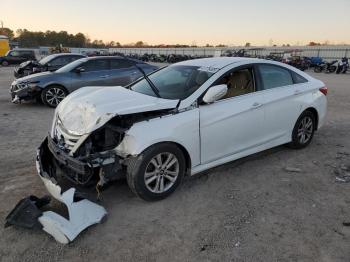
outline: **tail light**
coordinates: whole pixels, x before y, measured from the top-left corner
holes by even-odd
[[[326,86],[319,89],[320,93],[321,92],[326,96],[328,92],[328,88]]]

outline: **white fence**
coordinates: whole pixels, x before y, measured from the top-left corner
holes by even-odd
[[[272,52],[281,52],[285,51],[298,50],[302,51],[302,56],[315,57],[321,57],[328,60],[333,59],[337,59],[350,56],[350,45],[345,45],[343,46],[316,46],[312,47],[306,46],[276,47],[254,47],[250,48],[238,47],[233,47],[217,48],[213,47],[203,48],[110,48],[108,53],[117,53],[115,52],[126,54],[137,54],[141,55],[146,53],[150,54],[167,55],[172,54],[191,55],[208,56],[212,56],[219,55],[223,53],[227,50],[233,50],[237,51],[241,49],[246,49],[250,53],[255,53],[259,55],[264,56],[268,55]]]

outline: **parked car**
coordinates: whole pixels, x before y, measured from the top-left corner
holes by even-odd
[[[55,107],[70,93],[82,87],[89,86],[124,86],[134,81],[145,73],[146,74],[150,73],[159,68],[141,61],[112,56],[99,57],[83,58],[75,61],[53,72],[44,72],[17,79],[12,83],[10,91],[12,98],[12,102],[16,103],[22,100],[31,100],[36,98],[45,104],[51,107]]]
[[[5,56],[1,56],[0,59],[0,65],[5,66],[17,64],[30,60],[36,60],[36,57],[35,50],[27,49],[15,49],[7,52]]]
[[[51,131],[38,150],[37,165],[39,174],[43,177],[57,179],[57,173],[80,185],[91,184],[94,180],[100,186],[119,178],[125,176],[132,191],[144,200],[158,200],[169,196],[180,184],[185,175],[192,175],[236,159],[283,144],[288,144],[293,148],[300,149],[310,144],[315,131],[321,127],[325,120],[327,102],[326,98],[327,88],[322,82],[293,67],[278,62],[252,58],[221,57],[192,60],[178,63],[159,70],[134,82],[126,87],[110,87],[102,88],[98,86],[87,87],[74,92],[61,102],[56,110]]]
[[[18,78],[32,74],[48,71],[54,71],[78,59],[86,57],[86,56],[78,54],[64,53],[59,53],[61,54],[57,54],[49,55],[43,58],[39,61],[35,60],[30,60],[22,63],[17,67],[15,67],[14,71],[14,75],[17,79]]]

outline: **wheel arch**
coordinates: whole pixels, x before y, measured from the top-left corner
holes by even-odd
[[[308,111],[312,113],[313,113],[313,114],[315,117],[315,130],[319,129],[318,128],[319,116],[317,109],[316,111],[316,108],[312,107],[309,107],[305,109],[300,115],[301,115],[305,112]]]
[[[48,84],[42,88],[42,91],[47,88],[50,87],[54,86],[58,86],[64,89],[67,93],[68,95],[69,93],[68,89],[64,86],[64,85],[56,83],[50,83]]]
[[[177,142],[171,141],[161,141],[163,142],[158,142],[147,147],[142,150],[142,153],[147,150],[151,147],[154,147],[161,144],[170,144],[174,145],[179,148],[182,152],[185,158],[186,167],[186,171],[185,175],[190,174],[190,171],[192,163],[190,155],[188,151],[184,146]]]

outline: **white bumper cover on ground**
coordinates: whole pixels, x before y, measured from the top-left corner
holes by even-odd
[[[54,212],[48,211],[43,212],[42,216],[38,218],[43,227],[43,230],[50,234],[60,243],[66,244],[75,239],[81,231],[94,224],[100,223],[107,214],[105,208],[86,199],[84,199],[74,202],[75,188],[71,188],[63,193],[61,193],[61,187],[53,182],[46,173],[42,170],[40,160],[40,152],[38,152],[38,157],[36,161],[36,165],[38,173],[45,185],[48,191],[53,197],[67,206],[69,216],[69,220]]]

